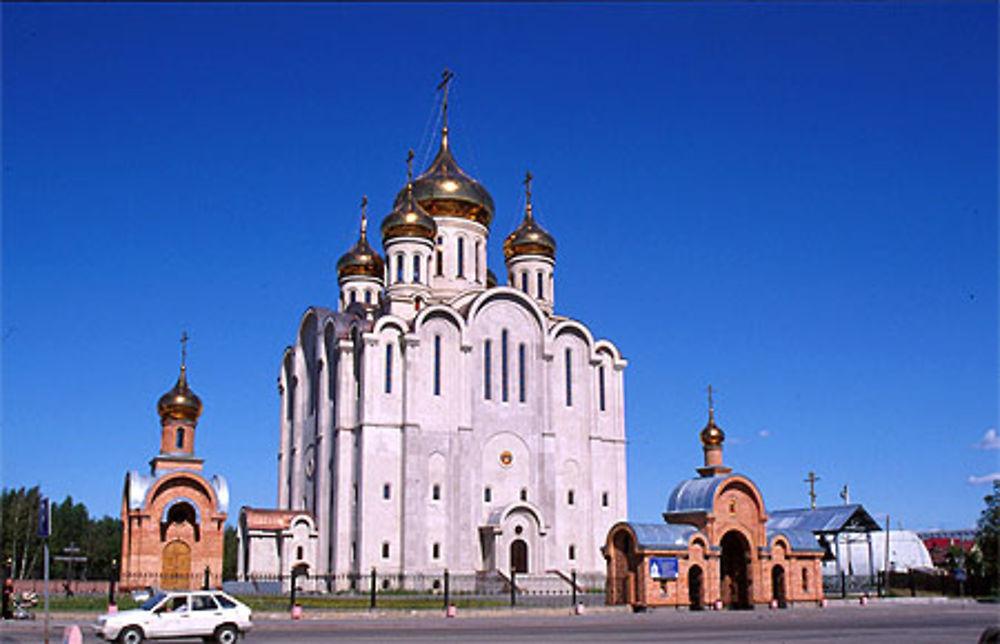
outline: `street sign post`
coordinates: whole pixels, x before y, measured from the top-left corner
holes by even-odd
[[[38,516],[38,536],[43,539],[44,549],[44,610],[45,614],[44,627],[44,640],[45,644],[49,644],[49,625],[50,621],[49,604],[49,579],[50,575],[49,560],[49,539],[51,532],[51,504],[48,497],[41,497],[39,501]]]

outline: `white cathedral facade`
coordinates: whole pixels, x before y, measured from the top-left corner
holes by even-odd
[[[368,243],[364,210],[359,240],[338,262],[339,299],[335,310],[310,306],[300,322],[294,346],[286,349],[280,367],[281,412],[277,509],[243,509],[240,520],[239,576],[307,572],[311,575],[367,574],[372,568],[393,575],[490,572],[605,574],[601,549],[610,527],[627,518],[624,394],[625,361],[613,343],[595,338],[585,324],[556,313],[555,240],[533,218],[529,177],[523,223],[503,241],[507,283],[500,286],[486,264],[495,205],[486,189],[458,166],[449,147],[446,107],[438,154],[424,173],[407,181],[381,225],[384,259]],[[291,547],[295,513],[309,519],[307,547]],[[286,529],[268,529],[268,516],[285,516]]]

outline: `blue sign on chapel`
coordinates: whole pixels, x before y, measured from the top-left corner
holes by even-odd
[[[651,579],[676,579],[678,575],[678,559],[675,557],[654,557],[649,559],[649,574]]]

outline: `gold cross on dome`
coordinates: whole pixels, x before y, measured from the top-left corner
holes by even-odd
[[[710,411],[713,410],[713,390],[711,385],[708,385],[707,389],[709,406]]]
[[[182,367],[186,366],[186,345],[190,338],[185,330],[184,330],[180,339],[182,346]]]
[[[448,124],[447,120],[448,102],[448,94],[451,82],[455,75],[454,73],[447,68],[446,67],[441,75],[442,81],[437,85],[437,90],[443,90],[442,106],[443,116],[443,127],[447,130]]]
[[[804,482],[808,482],[810,486],[810,492],[809,492],[811,508],[814,509],[816,508],[816,502],[815,483],[820,480],[820,477],[817,477],[813,471],[810,471],[806,479],[804,479]]]
[[[367,225],[367,221],[366,208],[368,203],[368,199],[366,195],[364,195],[361,202],[361,208],[362,212],[361,217],[361,231],[363,235],[366,231]]]
[[[414,151],[411,149],[409,149],[406,161],[407,165],[407,170],[408,182],[412,182],[412,161],[414,157]]]

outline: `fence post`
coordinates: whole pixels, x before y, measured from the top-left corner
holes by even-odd
[[[376,568],[373,566],[371,570],[370,585],[370,610],[374,610],[376,607]]]
[[[443,582],[444,588],[444,607],[446,611],[450,604],[450,574],[448,569],[445,569]]]
[[[510,573],[510,606],[513,607],[516,605],[516,569],[511,568]]]
[[[845,599],[847,594],[846,591],[846,573],[841,569],[840,575],[841,593],[841,597]]]
[[[297,585],[296,584],[296,570],[293,568],[291,572],[290,579],[290,609],[294,609],[296,602]],[[284,575],[279,575],[279,584],[283,576]]]
[[[912,567],[909,571],[909,584],[911,593],[911,597],[916,597],[916,587],[914,573]]]
[[[203,590],[209,590],[210,586],[210,567],[207,565],[204,571],[204,575]]]
[[[577,603],[577,573],[575,569],[571,572],[572,588],[572,606],[575,607]]]

